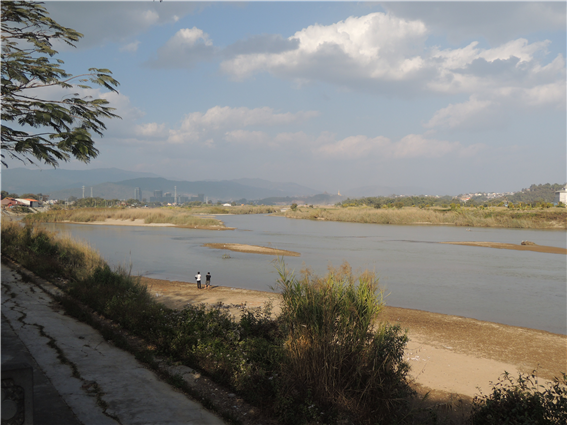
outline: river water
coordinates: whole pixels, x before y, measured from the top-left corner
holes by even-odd
[[[437,243],[444,241],[481,241],[519,244],[524,239],[542,245],[566,247],[565,231],[467,228],[448,226],[402,226],[299,220],[259,215],[238,215],[219,217],[235,231],[214,231],[178,228],[51,224],[46,226],[69,234],[96,248],[111,265],[131,265],[134,273],[154,278],[194,282],[194,275],[199,271],[203,274],[211,271],[213,284],[266,291],[275,285],[277,275],[272,256],[234,252],[203,247],[203,243],[236,243],[266,246],[302,253],[300,257],[285,257],[286,265],[297,273],[306,266],[322,275],[330,264],[338,266],[347,260],[355,271],[375,270],[385,291],[387,305],[461,316],[510,325],[544,330],[560,334],[567,334],[566,255],[442,244]],[[223,254],[229,254],[231,258],[223,258]]]

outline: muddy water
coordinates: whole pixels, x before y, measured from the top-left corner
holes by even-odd
[[[68,233],[91,244],[112,264],[132,265],[133,272],[155,278],[194,282],[194,275],[199,271],[203,274],[211,272],[215,284],[268,291],[278,278],[271,256],[210,249],[202,246],[206,243],[236,243],[265,246],[302,253],[300,257],[285,257],[286,265],[297,272],[307,265],[318,273],[324,273],[329,264],[338,265],[347,260],[355,270],[374,269],[384,288],[388,305],[475,318],[481,320],[544,330],[561,334],[567,334],[566,291],[566,256],[562,255],[469,246],[438,244],[444,241],[487,241],[519,244],[524,239],[542,245],[566,247],[565,232],[534,230],[465,228],[446,226],[399,226],[295,220],[279,217],[255,216],[222,216],[225,225],[238,228],[233,231],[213,231],[171,228],[157,228],[55,224],[48,226]]]

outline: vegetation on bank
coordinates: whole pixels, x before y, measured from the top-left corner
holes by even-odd
[[[68,295],[115,322],[129,332],[144,339],[151,349],[145,355],[150,358],[158,354],[199,370],[236,392],[246,400],[288,424],[295,424],[316,421],[327,423],[371,423],[374,417],[383,417],[385,423],[403,423],[412,394],[406,376],[408,368],[402,357],[407,338],[398,328],[385,324],[375,327],[374,322],[382,306],[381,296],[375,292],[378,281],[371,275],[354,276],[348,267],[330,271],[328,276],[320,278],[307,273],[299,280],[281,267],[279,285],[284,295],[284,312],[280,318],[272,318],[269,307],[257,311],[247,310],[237,322],[226,310],[190,305],[181,310],[172,310],[156,302],[139,280],[122,271],[113,271],[89,248],[69,240],[62,242],[52,233],[39,228],[2,221],[2,253],[42,276],[48,278],[63,276],[69,281],[61,286]],[[314,367],[320,358],[328,362],[325,368]]]
[[[60,300],[69,313],[92,324],[92,320],[82,305],[113,321],[131,334],[143,339],[144,343],[134,350],[138,359],[155,368],[157,355],[168,357],[174,364],[184,364],[200,371],[286,424],[316,423],[335,424],[395,423],[402,424],[441,423],[442,412],[415,407],[415,398],[407,380],[408,365],[402,360],[407,337],[398,327],[377,321],[383,304],[375,276],[368,272],[355,276],[347,264],[337,269],[330,268],[327,276],[319,277],[306,270],[298,279],[281,264],[276,287],[281,291],[283,302],[281,315],[273,319],[269,306],[258,310],[245,310],[238,321],[223,309],[189,305],[181,310],[172,310],[157,302],[138,279],[121,270],[111,270],[94,250],[69,238],[62,238],[43,229],[4,220],[2,224],[2,257],[9,257],[41,276],[57,282],[67,295]],[[564,377],[545,387],[534,384],[534,376],[514,381],[505,375],[506,382],[496,384],[491,393],[474,399],[471,416],[454,423],[467,424],[501,424],[503,420],[514,419],[511,423],[536,424],[561,424],[567,417],[567,382]],[[132,349],[114,327],[102,326],[103,335],[122,347]],[[189,390],[187,386],[173,376],[168,381]],[[227,419],[239,423],[231,414],[220,412]]]
[[[28,215],[23,219],[27,224],[47,222],[58,222],[67,221],[84,223],[100,221],[104,222],[106,219],[132,221],[139,219],[144,220],[144,224],[157,223],[169,223],[179,227],[216,228],[223,228],[224,224],[220,221],[213,218],[196,217],[186,209],[174,208],[146,209],[118,208],[84,208],[80,209],[52,209],[46,212]]]
[[[542,210],[517,210],[505,208],[473,208],[454,206],[446,208],[421,208],[413,207],[373,208],[368,206],[323,208],[299,207],[285,211],[284,215],[289,218],[365,223],[409,225],[414,224],[451,225],[471,227],[537,228],[546,229],[567,229],[567,211],[563,208],[554,208]]]

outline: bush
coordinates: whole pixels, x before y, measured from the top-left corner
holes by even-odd
[[[530,375],[520,375],[516,381],[508,373],[504,373],[497,383],[493,386],[491,394],[474,398],[471,416],[471,425],[495,425],[506,424],[529,425],[558,425],[567,423],[567,377],[564,373],[561,379],[556,378],[553,383],[546,385],[538,385],[535,371]]]
[[[304,420],[318,420],[319,411],[332,416],[347,416],[359,423],[392,423],[399,420],[412,392],[407,381],[409,365],[403,361],[403,353],[407,340],[406,333],[402,334],[398,326],[375,325],[383,305],[382,292],[378,290],[378,281],[373,273],[366,272],[358,276],[353,275],[349,264],[345,263],[338,269],[331,268],[325,277],[317,277],[307,270],[299,280],[286,270],[284,264],[280,265],[278,285],[283,296],[281,320],[282,331],[285,338],[279,398],[279,409],[283,420],[289,423]],[[289,416],[291,405],[295,411]],[[328,422],[328,417],[322,421]]]

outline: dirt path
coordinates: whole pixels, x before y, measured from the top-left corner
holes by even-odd
[[[539,377],[549,380],[567,370],[567,337],[543,331],[509,326],[466,318],[393,307],[386,307],[382,318],[392,323],[400,323],[403,329],[408,329],[410,340],[406,352],[406,358],[412,366],[412,376],[417,388],[424,392],[431,390],[431,397],[443,399],[449,394],[471,397],[478,393],[478,387],[485,393],[491,389],[490,381],[495,382],[504,371],[517,375],[518,371],[529,372],[537,368]],[[219,302],[231,306],[231,312],[236,315],[240,312],[238,306],[259,307],[271,300],[274,305],[274,312],[279,312],[279,295],[274,293],[215,286],[209,290],[198,290],[194,284],[142,278],[142,282],[148,286],[151,294],[157,297],[159,301],[172,308],[180,308],[189,303],[201,303],[214,304]]]

